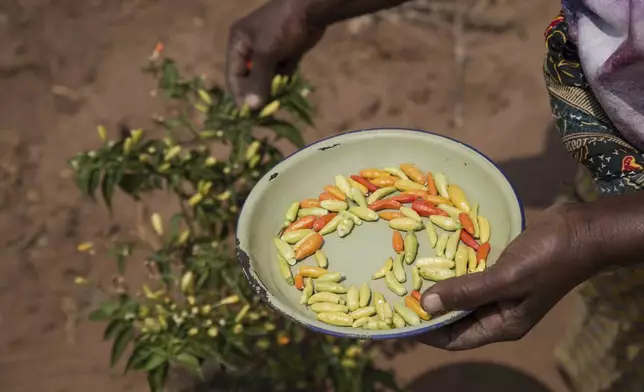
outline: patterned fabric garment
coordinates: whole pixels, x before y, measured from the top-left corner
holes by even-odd
[[[583,312],[563,343],[555,352],[561,368],[577,392],[644,392],[644,267],[619,269],[599,275],[581,285],[580,290],[585,306]],[[570,34],[564,11],[548,27],[546,31],[546,56],[544,64],[544,74],[550,98],[553,115],[565,146],[579,162],[587,168],[602,196],[616,195],[639,190],[644,186],[644,153],[626,140],[611,120],[594,94],[586,77],[575,41]],[[580,197],[588,202],[593,199],[592,188],[583,183],[583,176],[578,178],[577,190],[583,190],[586,194]]]

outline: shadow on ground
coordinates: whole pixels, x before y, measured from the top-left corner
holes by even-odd
[[[454,392],[497,392],[501,391],[514,392],[554,392],[534,378],[521,371],[508,366],[494,363],[470,362],[465,362],[437,368],[423,374],[414,380],[407,386],[406,391],[413,392],[423,392],[431,390],[436,390]]]
[[[547,138],[543,151],[537,156],[513,159],[496,163],[510,180],[522,201],[525,207],[542,209],[552,205],[556,196],[564,191],[566,183],[571,184],[577,167],[576,163],[562,145],[558,131],[552,123],[548,125]]]

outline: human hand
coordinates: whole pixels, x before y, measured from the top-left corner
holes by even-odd
[[[495,342],[518,340],[528,333],[561,298],[578,284],[593,275],[595,268],[586,256],[586,242],[581,234],[580,226],[566,206],[556,206],[547,210],[539,223],[528,228],[509,245],[492,268],[485,271],[443,281],[438,283],[423,293],[421,304],[428,313],[435,314],[445,310],[475,310],[471,314],[453,324],[421,336],[420,341],[434,347],[450,350],[464,350],[478,347]]]
[[[276,73],[287,75],[293,73],[302,56],[320,40],[324,33],[324,29],[311,26],[307,23],[306,2],[298,0],[272,0],[233,24],[230,30],[228,48],[226,73],[228,86],[239,106],[246,104],[255,111],[265,105],[269,96],[271,81]]]

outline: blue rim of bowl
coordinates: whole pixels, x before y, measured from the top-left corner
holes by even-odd
[[[297,318],[280,309],[267,299],[265,302],[274,310],[291,320],[313,331],[341,338],[347,338],[381,340],[408,338],[442,328],[459,320],[471,314],[473,310],[452,311],[447,313],[448,317],[440,322],[423,327],[406,331],[399,329],[397,333],[381,334],[366,334],[347,332],[339,332],[319,327]],[[378,127],[376,128],[367,128],[351,131],[347,131],[318,140],[288,155],[268,172],[263,175],[257,182],[258,183],[271,174],[290,158],[304,150],[311,147],[345,135],[371,131],[386,130],[414,132],[432,135],[452,141],[465,147],[477,153],[495,167],[498,172],[503,176],[513,192],[521,214],[521,231],[525,230],[525,210],[517,192],[507,176],[492,159],[477,149],[468,144],[448,136],[425,130],[411,128],[393,127]],[[242,263],[242,271],[257,294],[262,296],[261,289],[269,292],[261,282],[253,282],[255,279]],[[239,245],[238,235],[239,223],[244,207],[242,207],[237,222],[235,233]],[[238,244],[237,255],[240,251]],[[260,289],[257,285],[262,285]]]

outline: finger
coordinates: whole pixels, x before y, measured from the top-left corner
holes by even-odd
[[[251,56],[252,68],[246,77],[240,80],[240,93],[243,99],[243,103],[247,104],[251,109],[256,110],[266,105],[270,92],[270,86],[276,70],[276,62],[272,56],[256,53]]]
[[[233,95],[238,105],[242,105],[244,100],[243,83],[243,79],[248,75],[249,71],[246,64],[250,61],[251,53],[251,45],[250,38],[244,33],[233,29],[231,33],[231,37],[229,41],[226,68],[226,80],[229,90]]]

